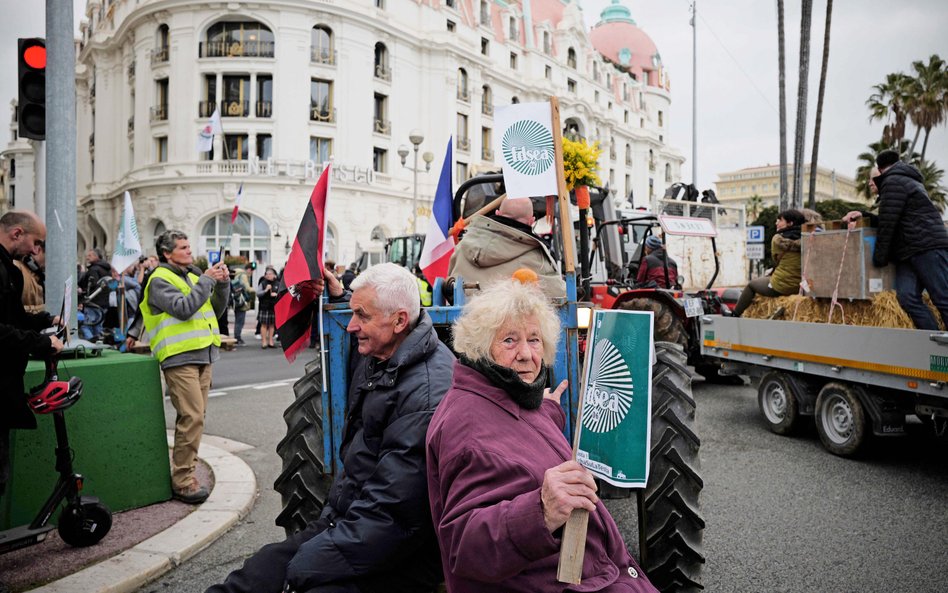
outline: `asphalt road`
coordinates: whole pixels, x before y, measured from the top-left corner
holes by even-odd
[[[907,438],[877,442],[860,461],[837,458],[823,451],[814,429],[792,438],[770,434],[758,417],[755,388],[698,384],[694,388],[698,406],[697,426],[702,439],[702,473],[705,483],[701,504],[707,525],[704,536],[706,590],[718,593],[767,591],[932,593],[945,590],[948,547],[948,443],[921,434],[921,425],[911,425]],[[227,353],[215,369],[215,390],[223,392],[209,403],[206,432],[245,442],[255,447],[240,454],[257,473],[260,498],[248,518],[195,558],[140,591],[145,592],[199,592],[223,578],[262,545],[282,538],[282,530],[272,524],[282,505],[271,486],[281,467],[274,448],[285,433],[281,413],[292,398],[291,382],[281,384],[277,379],[295,376],[278,351],[261,351],[255,342],[248,342],[248,347],[236,353]],[[630,544],[636,533],[633,504],[625,501],[609,503]],[[264,388],[247,387],[246,376],[256,379]],[[173,423],[173,411],[166,405],[167,420]]]

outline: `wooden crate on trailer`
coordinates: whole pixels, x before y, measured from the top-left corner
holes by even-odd
[[[809,287],[809,295],[818,298],[831,298],[839,280],[838,299],[868,299],[885,290],[893,290],[895,286],[895,270],[893,264],[879,269],[872,264],[872,256],[876,238],[876,228],[860,227],[848,233],[846,229],[806,233],[802,237],[802,256],[805,267],[804,275]]]

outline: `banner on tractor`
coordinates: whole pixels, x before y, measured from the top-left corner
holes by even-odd
[[[627,488],[644,487],[648,479],[651,417],[651,384],[653,341],[652,328],[653,313],[649,311],[595,310],[589,330],[580,417],[577,427],[576,460],[598,477],[615,486]]]
[[[497,108],[494,118],[499,132],[496,136],[498,144],[497,151],[501,156],[505,186],[508,198],[521,198],[535,196],[558,195],[556,163],[553,136],[551,107],[549,101],[541,103],[522,103]]]

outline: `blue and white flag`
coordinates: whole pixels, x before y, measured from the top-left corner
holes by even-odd
[[[111,262],[112,267],[120,274],[130,266],[137,262],[142,253],[141,242],[134,215],[130,193],[126,191],[124,195],[124,203],[121,221]]]

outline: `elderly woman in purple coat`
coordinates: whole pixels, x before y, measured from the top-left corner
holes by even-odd
[[[571,458],[571,447],[562,433],[566,418],[558,400],[568,384],[564,381],[552,391],[547,387],[548,369],[554,358],[559,332],[558,316],[538,288],[512,280],[499,283],[470,300],[454,327],[454,347],[460,358],[455,364],[452,385],[434,415],[427,433],[428,491],[448,589],[451,593],[596,591],[632,593],[656,591],[627,549],[613,519],[598,497],[593,476]],[[590,511],[581,585],[558,583],[556,576],[562,530],[572,510],[580,508]]]

